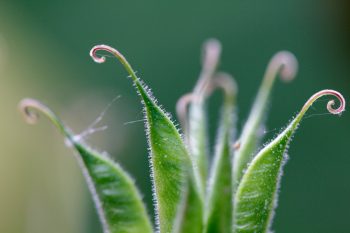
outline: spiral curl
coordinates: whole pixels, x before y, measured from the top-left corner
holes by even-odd
[[[18,106],[19,110],[22,114],[25,121],[29,124],[35,124],[37,123],[39,118],[39,114],[35,111],[41,111],[46,112],[50,110],[44,105],[40,102],[36,100],[27,98],[22,100],[21,100]]]
[[[72,134],[69,129],[65,127],[65,126],[53,111],[48,107],[39,101],[35,99],[26,98],[19,102],[18,107],[23,116],[25,121],[29,124],[36,124],[38,121],[39,117],[39,113],[41,113],[49,119],[63,135],[70,139],[72,138]]]
[[[277,53],[271,58],[271,59],[267,69],[267,74],[273,74],[270,76],[275,77],[278,73],[283,81],[290,81],[294,79],[297,73],[298,69],[298,63],[296,58],[291,52],[285,51],[281,51]]]
[[[117,50],[110,46],[106,45],[95,45],[90,51],[90,55],[96,63],[103,63],[106,61],[106,57],[102,55],[98,55],[97,52],[100,51],[105,51],[110,53],[118,57],[121,57],[125,59],[123,55]]]
[[[303,113],[305,113],[308,109],[315,101],[321,97],[326,95],[330,95],[335,97],[338,99],[339,103],[339,104],[338,108],[334,108],[335,102],[336,101],[332,100],[328,101],[327,105],[327,109],[331,114],[335,114],[336,115],[340,114],[344,111],[345,111],[346,102],[344,96],[343,98],[342,94],[337,91],[329,89],[324,89],[326,90],[322,90],[316,93],[312,96],[309,99],[304,105],[301,111]]]

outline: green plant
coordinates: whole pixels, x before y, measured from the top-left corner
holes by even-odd
[[[304,105],[301,110],[278,136],[258,150],[262,136],[260,132],[263,125],[271,89],[277,76],[290,80],[296,75],[297,61],[290,52],[278,52],[271,60],[249,117],[242,131],[238,141],[234,144],[235,122],[235,108],[236,86],[232,78],[224,73],[217,73],[216,69],[221,49],[220,44],[214,40],[210,40],[204,46],[203,69],[197,84],[192,93],[184,95],[178,102],[177,110],[184,134],[182,137],[168,114],[161,108],[144,83],[138,78],[130,65],[121,53],[106,45],[95,46],[90,53],[95,62],[101,63],[105,62],[105,57],[96,55],[97,51],[107,51],[116,57],[127,71],[143,103],[150,154],[150,159],[156,217],[154,230],[140,195],[131,178],[121,167],[106,156],[90,148],[81,140],[46,106],[34,99],[21,100],[20,107],[29,123],[35,123],[38,116],[34,109],[42,112],[60,131],[79,153],[78,160],[81,166],[96,205],[103,228],[106,233],[130,233],[151,232],[194,233],[211,232],[258,233],[269,232],[277,197],[283,167],[287,158],[287,149],[292,136],[309,107],[319,98],[325,95],[335,96],[340,102],[338,109],[334,108],[335,100],[328,101],[327,110],[333,114],[339,114],[345,110],[345,100],[341,94],[333,90],[322,90],[313,95]],[[216,88],[222,89],[224,95],[214,155],[211,161],[209,156],[206,111],[206,100]]]

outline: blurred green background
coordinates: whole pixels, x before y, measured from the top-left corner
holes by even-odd
[[[142,119],[141,104],[122,68],[113,61],[99,66],[91,60],[88,53],[92,46],[103,43],[111,45],[122,51],[165,108],[172,113],[178,97],[192,89],[200,70],[200,51],[202,42],[211,37],[219,38],[223,45],[223,54],[220,69],[232,73],[239,84],[239,129],[243,124],[270,57],[279,50],[288,50],[294,53],[300,62],[300,71],[296,80],[287,85],[278,81],[274,90],[266,134],[266,140],[270,139],[284,126],[314,92],[326,88],[339,90],[346,98],[350,96],[350,59],[349,2],[339,0],[256,0],[146,1],[118,0],[90,1],[0,0],[0,104],[1,110],[0,133],[0,233],[101,233],[100,227],[90,196],[71,149],[65,147],[62,137],[45,121],[35,127],[27,126],[22,120],[16,108],[18,101],[25,97],[38,98],[54,108],[77,134],[87,128],[114,97],[121,95],[104,117],[102,124],[108,125],[108,130],[91,135],[87,140],[96,148],[107,151],[133,175],[147,202],[149,213],[153,211],[150,188],[146,141],[142,122],[125,123]],[[324,232],[349,232],[350,200],[350,163],[349,148],[350,117],[346,111],[342,117],[330,116],[325,109],[326,101],[320,100],[312,107],[297,133],[289,151],[290,159],[285,169],[273,230],[277,232],[291,233]],[[211,104],[212,116],[210,124],[213,129],[216,125],[215,113],[217,109],[215,97]]]

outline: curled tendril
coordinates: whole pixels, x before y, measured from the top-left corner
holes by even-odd
[[[69,138],[71,137],[71,135],[64,126],[63,124],[54,112],[45,105],[39,101],[34,99],[27,98],[20,101],[18,107],[23,116],[25,121],[29,124],[35,124],[38,122],[39,116],[39,112],[45,115],[63,134]]]
[[[32,99],[26,98],[21,101],[18,106],[21,113],[22,113],[25,120],[28,124],[35,124],[38,122],[39,116],[38,112],[37,111],[43,112],[46,115],[50,115],[51,117],[52,113],[51,110],[46,106],[40,102],[34,99]]]
[[[31,110],[31,108],[39,109],[41,107],[40,103],[36,102],[37,101],[32,101],[32,99],[24,99],[19,103],[18,108],[20,112],[21,112],[24,119],[28,124],[35,124],[37,123],[39,118],[39,114],[38,113]]]
[[[281,51],[277,53],[271,58],[271,59],[266,72],[266,76],[264,77],[272,79],[276,77],[278,73],[282,79],[282,80],[286,81],[290,81],[295,78],[296,74],[298,70],[298,64],[297,60],[293,54],[287,51]]]
[[[113,48],[107,45],[96,45],[98,46],[94,46],[90,51],[90,55],[96,63],[104,63],[106,61],[106,57],[102,55],[98,55],[97,52],[100,51],[106,51],[114,55],[118,54],[116,55],[125,59],[123,55],[120,52]]]
[[[116,57],[121,63],[129,74],[134,82],[138,82],[138,79],[135,72],[132,68],[131,66],[126,59],[119,51],[112,47],[107,45],[95,45],[90,51],[90,55],[95,62],[98,63],[104,63],[106,60],[106,56],[100,55],[97,54],[98,51],[105,51],[110,53]]]
[[[334,90],[326,89],[324,90],[322,90],[316,93],[312,96],[309,99],[304,105],[301,111],[301,114],[304,114],[315,101],[321,97],[326,95],[330,95],[335,97],[338,99],[339,103],[339,104],[338,108],[334,108],[335,102],[334,100],[330,100],[327,104],[327,110],[332,114],[341,114],[344,110],[345,112],[345,106],[346,104],[345,99],[342,95],[342,94]]]

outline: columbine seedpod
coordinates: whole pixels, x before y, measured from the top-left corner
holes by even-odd
[[[297,64],[295,56],[288,52],[279,52],[271,59],[249,117],[238,140],[233,137],[237,133],[235,125],[236,119],[236,105],[237,85],[231,75],[217,71],[221,48],[220,42],[212,39],[206,42],[203,48],[202,71],[194,90],[180,98],[176,108],[184,135],[180,134],[174,122],[166,112],[160,107],[148,88],[137,76],[130,64],[118,50],[106,45],[97,45],[89,52],[95,62],[102,63],[106,60],[105,56],[99,56],[97,52],[102,51],[110,53],[118,59],[127,71],[143,104],[147,136],[150,154],[151,174],[156,218],[153,225],[148,215],[140,194],[130,176],[115,162],[107,156],[92,149],[78,137],[60,120],[56,114],[45,105],[35,99],[24,99],[18,104],[28,123],[36,123],[39,111],[48,118],[78,152],[76,157],[82,169],[95,203],[105,233],[148,233],[152,232],[171,233],[269,233],[276,203],[282,170],[286,160],[286,152],[292,136],[305,114],[313,103],[322,96],[328,95],[336,97],[339,101],[339,107],[334,109],[335,101],[330,99],[326,107],[331,114],[341,114],[345,109],[345,99],[339,92],[327,89],[317,92],[305,103],[301,110],[282,132],[257,152],[261,139],[259,131],[264,122],[267,104],[273,84],[277,76],[290,80],[296,76]],[[212,157],[208,138],[206,101],[216,89],[223,91],[223,97],[219,126]]]

